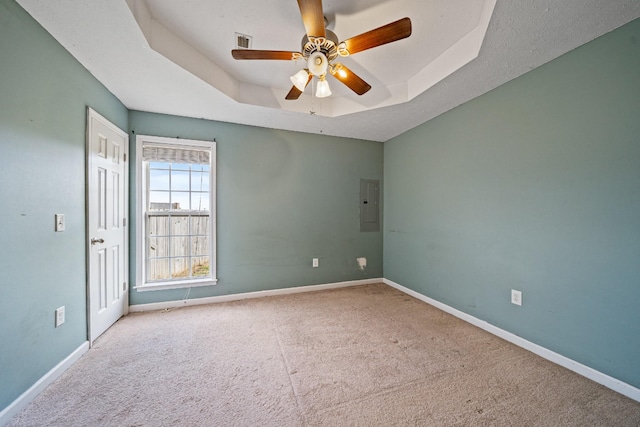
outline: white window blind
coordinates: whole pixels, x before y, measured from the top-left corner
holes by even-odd
[[[142,151],[142,161],[177,163],[202,164],[210,164],[211,158],[211,150],[201,147],[179,146],[172,146],[165,144],[161,145],[149,144],[144,144]]]

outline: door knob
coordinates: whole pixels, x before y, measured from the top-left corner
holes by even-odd
[[[94,245],[98,243],[102,244],[103,242],[104,244],[104,239],[100,238],[92,238],[91,240],[91,244]]]

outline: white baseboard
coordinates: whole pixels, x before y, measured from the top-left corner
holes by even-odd
[[[133,305],[129,307],[129,312],[142,312],[190,306],[226,302],[264,297],[317,291],[363,285],[383,282],[383,278],[373,278],[360,280],[340,282],[327,284],[313,285],[278,289],[245,293],[192,299]]]
[[[585,377],[634,400],[640,402],[640,389],[619,380],[543,347],[468,314],[419,293],[387,279],[382,279],[384,283],[437,308],[514,344]]]
[[[40,393],[49,385],[54,381],[80,358],[84,354],[89,350],[89,342],[85,341],[75,350],[71,354],[61,361],[8,406],[0,412],[0,426],[5,425],[15,415],[25,407]]]

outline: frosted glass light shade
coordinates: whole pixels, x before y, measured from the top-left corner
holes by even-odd
[[[311,73],[316,76],[320,76],[326,73],[328,65],[328,60],[325,55],[321,52],[316,51],[309,56],[308,63],[308,68]]]
[[[298,72],[289,78],[290,79],[296,88],[302,92],[304,92],[305,89],[309,78],[309,76],[306,70],[301,70]]]
[[[320,79],[317,85],[316,96],[318,98],[322,98],[327,97],[331,95],[331,90],[330,90],[328,82],[324,79]]]

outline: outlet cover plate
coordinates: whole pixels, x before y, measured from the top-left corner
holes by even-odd
[[[521,306],[522,304],[522,292],[517,290],[513,290],[512,288],[511,293],[511,303],[516,305]]]
[[[65,306],[63,306],[55,310],[55,326],[56,328],[62,325],[65,321]]]

